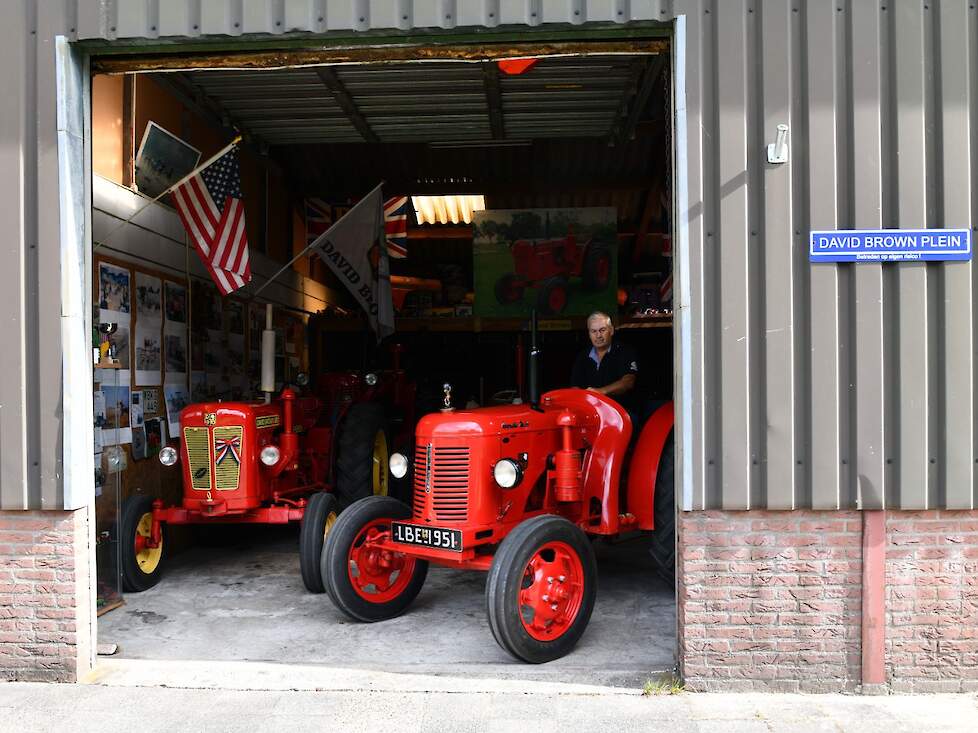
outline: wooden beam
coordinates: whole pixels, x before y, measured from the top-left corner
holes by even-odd
[[[505,129],[498,69],[495,61],[482,62],[482,68],[486,100],[488,109],[492,135],[494,139],[505,139]]]
[[[640,84],[638,91],[631,100],[627,114],[617,123],[610,136],[610,144],[616,146],[628,142],[633,136],[640,117],[646,106],[655,84],[659,78],[666,61],[666,57],[663,53],[654,57],[649,64]]]
[[[356,128],[365,142],[379,142],[379,137],[370,127],[367,121],[357,107],[353,99],[342,82],[337,75],[334,69],[327,67],[319,67],[315,70],[317,75],[330,92],[338,104],[347,116],[352,125]]]

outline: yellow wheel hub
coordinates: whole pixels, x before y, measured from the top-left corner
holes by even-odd
[[[142,572],[148,575],[153,573],[158,567],[162,557],[163,547],[162,537],[159,546],[155,548],[146,547],[141,551],[136,553],[136,559],[137,565]],[[145,538],[148,540],[151,536],[152,524],[152,513],[148,512],[142,515],[136,528],[136,534]]]
[[[372,485],[373,495],[388,496],[389,468],[389,453],[386,434],[383,430],[378,430],[375,436],[373,451]]]

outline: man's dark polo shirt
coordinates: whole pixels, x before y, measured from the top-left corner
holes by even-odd
[[[580,352],[572,366],[571,385],[580,388],[597,387],[604,387],[620,379],[627,374],[638,375],[638,363],[635,351],[628,345],[614,340],[610,349],[598,363],[596,348]],[[631,406],[632,391],[624,395],[612,396],[625,407]]]

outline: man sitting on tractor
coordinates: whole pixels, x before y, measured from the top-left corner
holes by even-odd
[[[577,357],[572,368],[571,381],[572,386],[589,389],[612,398],[618,402],[635,418],[633,399],[638,370],[638,361],[634,350],[627,344],[613,341],[614,329],[611,316],[597,310],[588,317],[586,324],[592,348],[581,352]]]

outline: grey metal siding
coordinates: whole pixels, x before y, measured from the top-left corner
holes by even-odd
[[[525,27],[685,19],[686,153],[688,280],[691,400],[685,405],[691,428],[680,452],[689,458],[686,508],[975,508],[975,277],[972,264],[808,265],[806,236],[810,228],[972,226],[977,198],[973,182],[978,146],[978,18],[970,0],[835,0],[205,0],[70,0],[48,3],[18,0],[7,3],[0,58],[7,72],[0,82],[0,216],[6,225],[0,287],[7,296],[0,361],[0,508],[55,507],[61,501],[60,330],[60,219],[71,214],[59,210],[53,38],[89,39],[246,40],[350,31]],[[790,162],[779,166],[766,164],[764,145],[774,140],[777,123],[790,124]]]

